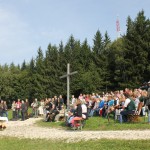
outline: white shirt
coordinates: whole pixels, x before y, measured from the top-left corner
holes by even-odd
[[[76,100],[75,98],[72,98],[72,104],[75,104]]]
[[[131,100],[128,98],[125,100],[124,107],[127,107]]]
[[[139,102],[139,98],[136,98],[134,102],[135,102],[135,104],[136,108],[137,108],[140,101]]]
[[[82,113],[87,113],[87,106],[84,104],[81,105],[82,109]]]

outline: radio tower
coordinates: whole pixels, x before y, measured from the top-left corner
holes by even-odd
[[[120,26],[119,17],[117,15],[116,25],[117,35],[117,39],[120,38],[121,33],[120,30]]]

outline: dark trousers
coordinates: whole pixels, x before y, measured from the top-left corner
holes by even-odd
[[[25,113],[25,118],[28,119],[29,118],[28,113],[28,108]]]
[[[16,112],[17,119],[19,119],[20,115],[20,109],[17,109]]]
[[[88,118],[91,110],[91,108],[87,108],[87,114]]]
[[[12,111],[12,119],[16,119],[16,111]]]
[[[0,115],[2,118],[3,114],[3,111],[1,109],[0,111]]]
[[[123,112],[122,110],[120,114],[122,115],[123,122],[127,122],[127,115],[130,114],[134,114],[134,111],[130,110],[123,110]]]
[[[25,119],[25,112],[21,111],[21,115],[23,122]]]

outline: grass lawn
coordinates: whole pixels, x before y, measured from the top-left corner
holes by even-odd
[[[92,117],[87,120],[86,121],[85,128],[84,126],[83,130],[130,130],[128,129],[133,130],[141,130],[150,129],[150,125],[145,122],[148,120],[146,116],[144,122],[144,117],[142,117],[140,118],[140,122],[136,123],[124,123],[120,124],[119,122],[114,122],[113,118],[112,120],[111,118],[109,124],[108,121],[106,118],[98,117]],[[47,127],[57,128],[68,129],[65,125],[65,123],[63,122],[44,122],[41,120],[36,123],[38,126]]]
[[[105,118],[99,117],[93,116],[95,117],[92,117],[87,120],[86,119],[86,124],[84,128],[82,129],[85,130],[130,130],[128,129],[135,130],[139,130],[150,129],[150,125],[146,123],[148,119],[147,117],[143,118],[145,117],[140,117],[140,122],[136,123],[124,123],[120,124],[119,122],[114,122],[114,118],[113,120],[110,116],[110,121],[108,124],[108,120]],[[43,120],[37,121],[36,125],[37,124],[38,126],[47,127],[60,128],[64,129],[68,129],[65,125],[65,123],[63,122],[45,122]],[[8,112],[8,116],[9,120],[12,119],[12,112],[10,109]],[[29,109],[29,113],[31,113],[32,109],[30,107]]]
[[[108,149],[114,150],[118,149],[119,150],[128,150],[133,149],[140,150],[144,149],[145,150],[149,150],[150,145],[150,141],[148,140],[112,140],[106,139],[96,140],[86,141],[82,141],[75,143],[68,143],[64,141],[55,141],[35,139],[22,139],[6,137],[0,137],[0,149],[5,150],[46,150],[93,150],[101,150],[99,149],[106,150],[110,150]]]
[[[150,140],[130,140],[104,139],[96,140],[82,141],[74,143],[68,143],[67,141],[63,140],[64,141],[59,141],[55,140],[55,141],[43,139],[22,139],[10,137],[2,137],[1,135],[0,140],[0,149],[5,150],[56,150],[97,150],[101,149],[106,150],[110,150],[108,149],[114,150],[118,149],[119,150],[128,150],[133,149],[140,150],[144,149],[145,150],[149,150],[150,146]],[[83,130],[126,130],[130,129],[135,130],[139,130],[150,129],[150,125],[145,122],[144,121],[144,117],[139,118],[142,120],[138,123],[125,123],[121,124],[118,122],[113,122],[115,121],[111,118],[109,124],[107,119],[106,118],[98,117],[90,117],[86,122],[86,124]],[[41,120],[36,123],[39,126],[44,127],[61,128],[67,130],[68,128],[66,127],[64,122],[56,122],[58,123],[52,122],[43,122],[43,120]],[[11,111],[9,111],[9,119],[11,119]],[[146,120],[147,122],[147,117]]]

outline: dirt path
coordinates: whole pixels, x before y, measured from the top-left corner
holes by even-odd
[[[7,136],[23,138],[33,138],[46,139],[57,140],[55,139],[62,140],[67,140],[68,142],[72,141],[76,141],[94,139],[99,139],[103,138],[112,139],[132,139],[130,140],[137,139],[150,139],[150,130],[145,130],[139,131],[141,130],[134,131],[136,130],[117,131],[68,131],[59,129],[49,128],[39,127],[35,125],[35,122],[41,118],[31,118],[25,121],[9,121],[7,127],[7,129],[3,131],[0,131],[0,136]]]

